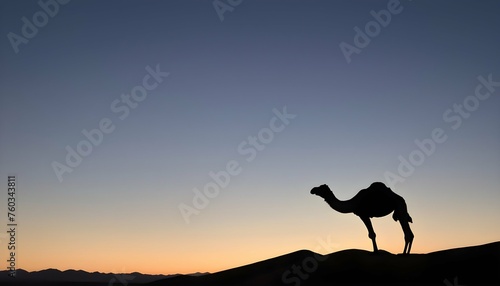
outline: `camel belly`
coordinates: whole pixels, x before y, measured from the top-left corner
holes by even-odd
[[[371,217],[369,218],[376,217],[383,217],[388,215],[394,211],[394,207],[382,207],[375,205],[369,205],[365,207],[362,210],[356,211],[353,213],[361,217]]]

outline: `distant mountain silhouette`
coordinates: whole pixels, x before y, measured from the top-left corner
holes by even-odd
[[[0,285],[22,285],[43,286],[48,285],[65,286],[69,285],[90,286],[131,286],[136,285],[159,286],[237,285],[292,285],[296,286],[321,285],[442,285],[500,285],[500,241],[489,244],[452,249],[423,254],[396,255],[379,249],[378,253],[361,250],[349,249],[325,255],[320,255],[308,250],[302,250],[251,264],[211,274],[173,275],[146,275],[138,273],[125,274],[137,276],[132,280],[120,283],[115,274],[69,270],[65,271],[51,269],[35,272],[18,271],[18,278],[9,278],[6,271],[0,271]]]
[[[39,285],[36,283],[47,282],[42,284],[52,285],[52,283],[57,282],[57,285],[64,285],[65,282],[82,283],[94,283],[97,285],[107,285],[124,286],[124,284],[142,284],[163,279],[172,278],[181,274],[163,275],[156,275],[142,274],[137,272],[129,273],[111,273],[89,272],[78,270],[68,270],[62,271],[55,269],[49,269],[38,271],[29,272],[18,268],[16,271],[16,278],[8,277],[8,271],[0,271],[0,279],[1,285],[6,285],[3,283],[15,282],[15,285],[19,285],[20,282],[31,285]],[[196,273],[188,275],[198,276],[207,274],[209,273]]]

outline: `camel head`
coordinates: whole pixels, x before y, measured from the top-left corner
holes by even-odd
[[[321,196],[319,197],[325,198],[329,195],[333,193],[332,192],[329,187],[325,184],[322,185],[317,187],[314,187],[310,192],[311,194]]]

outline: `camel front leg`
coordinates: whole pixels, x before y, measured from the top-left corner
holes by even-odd
[[[369,237],[372,241],[373,246],[373,250],[374,252],[378,252],[378,249],[375,238],[376,238],[376,235],[373,229],[371,221],[369,217],[361,217],[361,218],[365,225],[368,231],[368,235]]]

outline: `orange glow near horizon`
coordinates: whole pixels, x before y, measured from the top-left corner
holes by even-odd
[[[123,230],[110,231],[105,224],[97,230],[98,235],[90,235],[82,228],[63,235],[57,232],[58,226],[45,226],[43,234],[37,237],[26,234],[19,237],[19,268],[32,271],[54,268],[62,270],[73,269],[91,272],[138,272],[148,274],[185,274],[197,272],[216,272],[264,260],[303,249],[307,249],[322,254],[326,254],[346,249],[363,249],[371,252],[371,244],[361,220],[353,214],[344,215],[336,213],[321,204],[319,209],[314,212],[322,213],[323,217],[308,225],[306,220],[312,220],[312,214],[297,222],[298,217],[282,220],[278,225],[249,223],[247,227],[239,229],[223,226],[210,232],[209,227],[193,226],[186,236],[171,236],[168,242],[161,239],[169,237],[167,232],[158,232],[157,237],[151,236],[146,241],[139,233]],[[471,219],[466,219],[461,222],[448,222],[445,229],[430,214],[426,215],[413,206],[412,213],[415,223],[411,225],[416,236],[411,253],[425,253],[452,248],[483,244],[499,240],[500,234],[497,230],[486,231],[487,227],[495,225],[495,218],[483,219],[479,225]],[[377,236],[378,248],[394,253],[401,253],[404,245],[403,236],[399,224],[388,217],[372,219]],[[469,226],[471,231],[459,230],[464,224]],[[177,233],[182,233],[186,226],[179,226]],[[460,238],[453,242],[452,237]],[[227,221],[228,226],[233,223]]]
[[[300,249],[289,249],[281,252],[270,250],[257,253],[250,251],[241,253],[236,257],[228,251],[225,256],[217,255],[219,253],[208,253],[198,256],[194,255],[184,255],[184,260],[180,257],[167,259],[156,257],[145,257],[137,256],[138,261],[126,263],[120,262],[129,257],[121,257],[117,255],[112,255],[115,259],[107,259],[103,256],[96,256],[92,259],[83,259],[84,256],[80,256],[76,259],[71,259],[66,256],[62,257],[53,257],[52,263],[45,263],[37,261],[30,264],[25,263],[27,257],[19,256],[20,268],[29,271],[38,271],[51,268],[63,271],[72,269],[77,270],[83,270],[88,272],[119,273],[124,273],[137,272],[145,274],[186,274],[198,272],[208,272],[212,273],[245,265],[265,260],[299,250]],[[415,244],[413,253],[427,253],[452,248],[464,247],[489,243],[493,241],[484,241],[480,242],[449,247],[434,248],[429,246],[423,247]],[[401,253],[400,247],[382,247],[389,241],[385,241],[379,244],[381,249],[394,253]],[[367,242],[356,247],[348,247],[345,249],[362,249],[370,251],[371,244],[368,240]],[[401,241],[394,241],[393,245],[402,245]],[[116,267],[116,265],[126,265],[121,267]],[[141,263],[146,260],[148,263]],[[327,253],[317,252],[323,254],[329,254]]]
[[[353,214],[341,214],[334,211],[322,200],[310,195],[304,185],[299,187],[305,190],[286,200],[279,199],[268,201],[259,197],[247,200],[246,204],[237,204],[229,192],[213,202],[214,206],[193,219],[192,224],[185,224],[175,207],[164,208],[161,200],[149,203],[147,213],[152,216],[148,219],[137,214],[146,212],[141,209],[131,213],[131,208],[110,208],[108,203],[89,205],[84,202],[71,208],[60,204],[57,210],[50,213],[39,207],[35,201],[25,203],[21,212],[18,242],[18,268],[35,271],[51,268],[63,270],[72,269],[94,272],[138,272],[148,274],[185,274],[197,272],[216,272],[264,260],[304,249],[326,254],[346,249],[360,249],[371,251],[372,247],[365,228],[361,220]],[[399,192],[406,199],[409,211],[414,221],[411,227],[415,235],[411,253],[426,253],[453,248],[484,244],[500,240],[500,232],[498,228],[499,210],[493,206],[495,201],[489,196],[476,197],[472,203],[460,201],[450,204],[446,196],[435,196],[432,201],[420,197],[415,187],[407,186]],[[404,245],[403,233],[399,224],[389,216],[372,219],[379,248],[394,253],[401,253]],[[354,192],[348,191],[336,193],[342,199],[352,196]],[[254,212],[255,201],[262,201],[259,213]],[[60,216],[61,212],[75,214],[70,216]],[[27,220],[23,217],[38,217],[38,220]],[[1,252],[6,255],[7,250],[4,243]],[[417,189],[425,189],[426,185],[420,185]],[[75,192],[67,196],[83,194]]]

